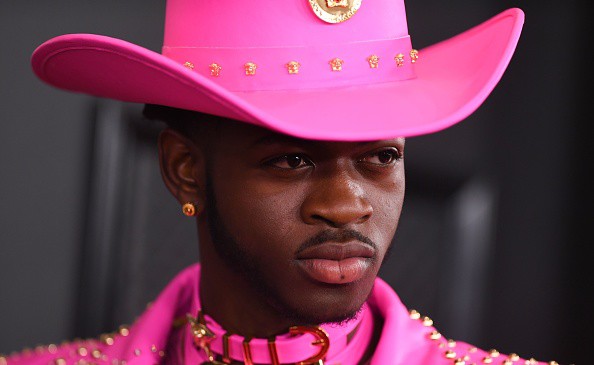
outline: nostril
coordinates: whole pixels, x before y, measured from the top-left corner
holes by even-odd
[[[370,220],[371,214],[367,214],[361,217],[359,222],[364,222],[368,220],[369,218]]]
[[[337,225],[331,219],[325,218],[323,215],[315,214],[310,217],[315,221],[320,221],[325,223],[333,227],[336,227]]]

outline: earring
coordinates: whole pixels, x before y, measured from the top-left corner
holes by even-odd
[[[194,216],[196,213],[196,208],[194,204],[195,203],[188,202],[184,204],[183,203],[182,209],[183,213],[187,216]]]

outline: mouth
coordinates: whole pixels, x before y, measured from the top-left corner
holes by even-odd
[[[328,284],[346,284],[354,282],[362,278],[371,266],[375,252],[373,248],[366,244],[356,241],[341,243],[331,242],[310,247],[297,254],[297,261],[298,265],[309,277],[315,281]]]

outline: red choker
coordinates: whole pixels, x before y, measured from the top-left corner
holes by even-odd
[[[356,318],[341,325],[335,324],[324,324],[316,327],[296,326],[290,328],[288,333],[267,339],[257,338],[246,338],[227,332],[211,318],[199,310],[196,318],[188,313],[187,319],[189,335],[185,341],[187,346],[189,341],[193,351],[186,351],[186,363],[194,363],[229,364],[234,361],[242,362],[247,365],[260,364],[270,364],[274,365],[287,364],[305,365],[310,364],[321,364],[325,362],[338,363],[345,365],[358,363],[367,349],[371,340],[373,328],[373,315],[365,303],[361,311]]]

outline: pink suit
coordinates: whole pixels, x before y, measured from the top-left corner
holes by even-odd
[[[129,365],[180,364],[191,364],[200,363],[206,359],[202,352],[192,347],[184,346],[186,336],[190,331],[187,325],[174,329],[173,323],[176,319],[185,317],[186,313],[197,313],[198,287],[200,272],[199,263],[187,268],[177,275],[130,328],[122,327],[114,333],[102,335],[98,338],[65,343],[59,346],[51,345],[37,348],[33,351],[20,353],[7,358],[0,358],[0,365],[94,364]],[[483,364],[520,365],[545,364],[534,360],[520,359],[516,354],[504,355],[493,350],[485,351],[463,342],[448,340],[438,333],[428,318],[407,310],[391,287],[378,277],[368,303],[369,307],[374,314],[383,318],[383,326],[380,340],[370,361],[370,365],[460,365]],[[326,365],[336,365],[328,361]]]

